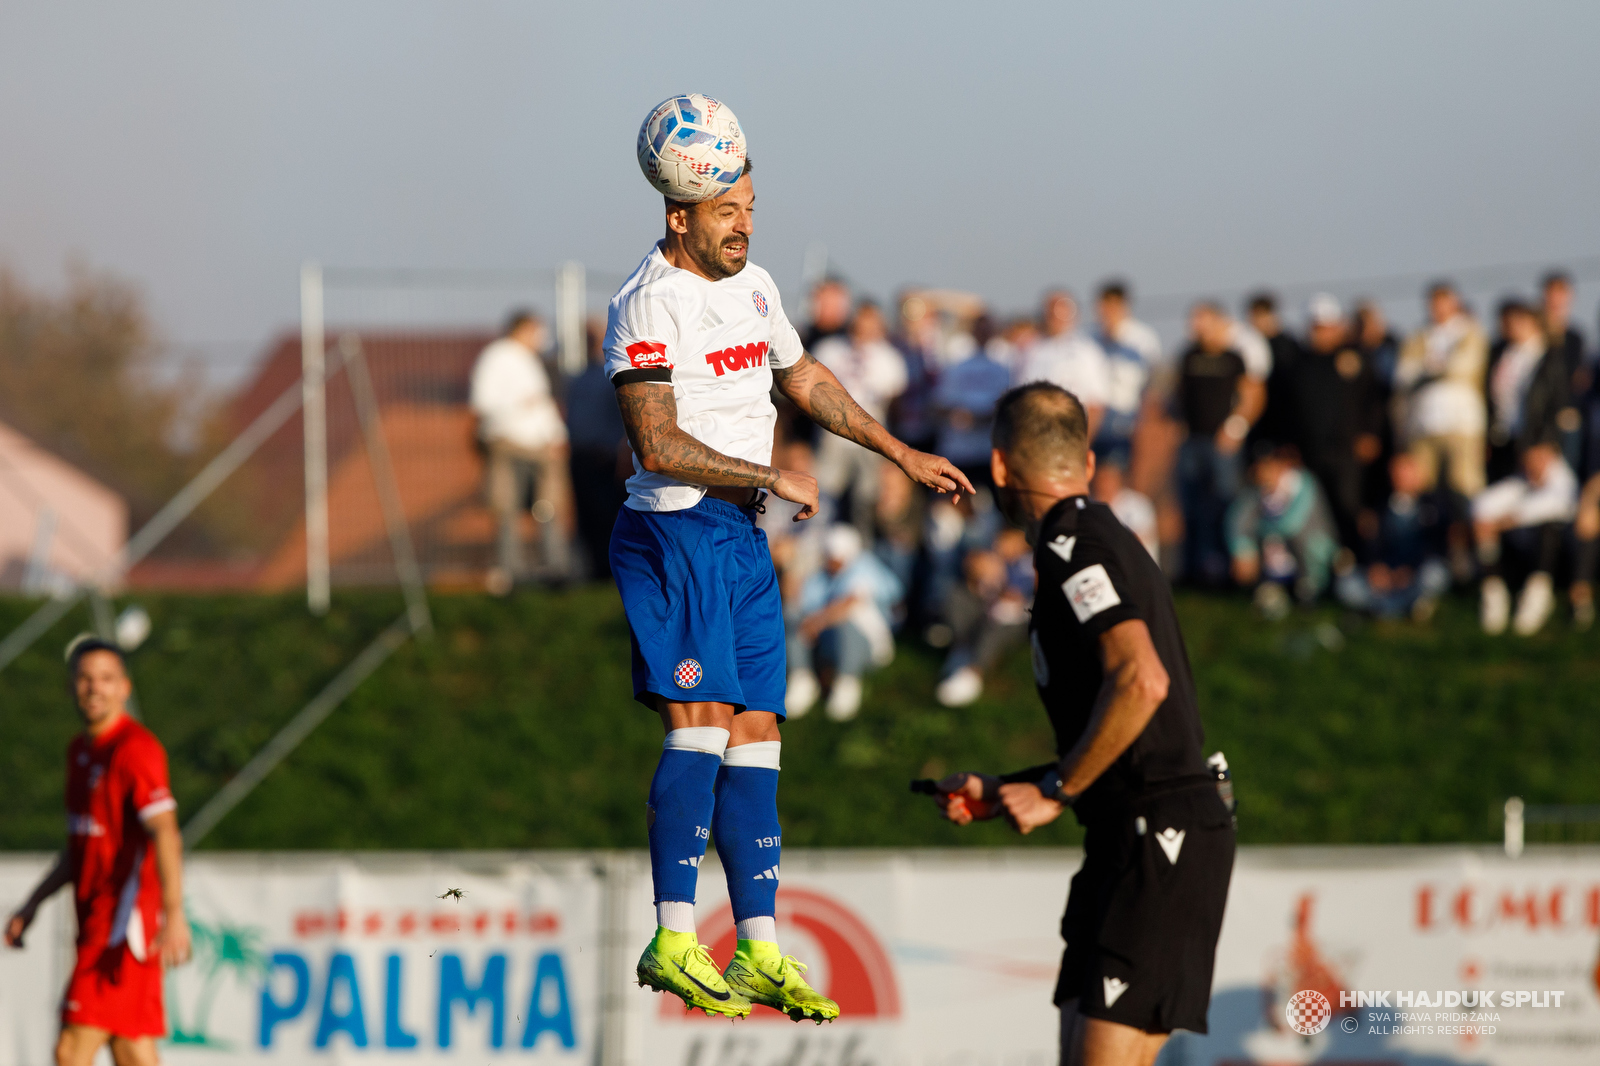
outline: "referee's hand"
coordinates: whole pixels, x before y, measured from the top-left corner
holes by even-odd
[[[991,819],[1001,813],[996,797],[1000,787],[999,779],[988,775],[964,772],[956,772],[940,780],[935,800],[946,819],[963,826],[977,820]]]
[[[999,790],[999,805],[1004,808],[1006,818],[1019,833],[1025,835],[1035,829],[1052,822],[1061,815],[1064,808],[1060,802],[1044,796],[1037,785],[1030,783],[1003,784]]]

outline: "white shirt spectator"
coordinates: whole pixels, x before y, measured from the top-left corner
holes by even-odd
[[[1018,385],[1038,381],[1047,381],[1073,393],[1085,407],[1103,407],[1107,402],[1110,392],[1109,370],[1104,352],[1093,340],[1081,332],[1075,331],[1042,338],[1027,352],[1016,380]]]
[[[471,375],[470,405],[480,419],[482,436],[489,441],[501,440],[521,448],[536,449],[567,443],[567,433],[560,411],[554,400],[548,375],[537,355],[516,339],[502,338],[488,345],[478,357]]]
[[[1270,345],[1261,333],[1246,323],[1235,320],[1232,324],[1231,343],[1243,360],[1247,374],[1265,380],[1272,370],[1272,357]]]
[[[886,420],[889,403],[906,390],[908,377],[904,358],[896,348],[887,341],[879,340],[857,345],[844,336],[832,336],[819,343],[813,355],[836,376],[845,389],[865,411],[881,422]]]
[[[1549,464],[1540,483],[1535,484],[1520,474],[1495,482],[1473,498],[1471,508],[1474,521],[1496,523],[1509,519],[1512,528],[1522,528],[1552,523],[1570,522],[1576,516],[1579,490],[1576,476],[1563,459],[1555,458]]]
[[[1116,518],[1136,536],[1153,559],[1159,560],[1160,548],[1155,507],[1149,497],[1135,489],[1123,487],[1108,505]]]
[[[1445,322],[1431,326],[1425,334],[1423,345],[1424,357],[1418,365],[1402,363],[1396,384],[1406,389],[1419,380],[1427,382],[1418,387],[1413,397],[1409,428],[1413,436],[1480,435],[1485,432],[1487,419],[1484,396],[1479,388],[1459,377],[1448,376],[1455,353],[1476,329],[1475,323],[1466,314],[1459,314]]]

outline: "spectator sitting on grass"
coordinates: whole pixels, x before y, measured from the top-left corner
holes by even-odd
[[[953,589],[945,606],[945,615],[953,633],[952,648],[945,666],[945,676],[936,689],[936,698],[946,707],[970,705],[982,692],[984,675],[993,667],[1003,653],[1025,639],[1035,583],[1031,552],[1022,531],[1009,527],[997,534],[993,548],[981,548],[967,553],[963,566],[965,581]]]
[[[1226,527],[1233,579],[1243,587],[1255,587],[1255,603],[1267,617],[1277,619],[1288,613],[1290,588],[1299,601],[1309,603],[1326,589],[1338,543],[1330,511],[1314,478],[1296,463],[1291,452],[1262,445],[1250,470],[1251,484],[1228,509]]]
[[[1493,483],[1471,501],[1474,538],[1484,575],[1481,590],[1480,620],[1485,633],[1501,634],[1510,620],[1517,635],[1532,635],[1543,627],[1554,607],[1553,577],[1567,527],[1576,515],[1579,494],[1577,480],[1554,442],[1542,442],[1526,449],[1522,457],[1522,473]],[[1506,572],[1514,568],[1527,571],[1513,621]]]
[[[1575,552],[1573,580],[1569,592],[1575,628],[1584,632],[1593,625],[1595,614],[1593,587],[1600,558],[1600,472],[1589,477],[1581,492],[1574,527]]]
[[[1357,570],[1339,580],[1339,599],[1350,608],[1370,611],[1380,618],[1396,618],[1409,614],[1420,622],[1432,617],[1438,598],[1449,589],[1451,578],[1447,558],[1454,509],[1452,496],[1443,488],[1428,489],[1421,464],[1408,452],[1393,456],[1388,466],[1392,492],[1378,519],[1377,535],[1369,546],[1370,562],[1364,572]]]
[[[1126,485],[1125,471],[1121,462],[1114,458],[1109,458],[1098,463],[1092,490],[1095,499],[1108,505],[1114,514],[1139,540],[1152,557],[1159,562],[1159,539],[1155,506],[1148,496]]]
[[[797,625],[791,628],[788,640],[790,673],[785,704],[788,716],[798,718],[810,710],[822,691],[818,673],[833,675],[826,712],[833,721],[851,720],[858,713],[862,695],[862,678],[869,670],[887,665],[895,656],[890,620],[905,594],[899,580],[870,552],[864,550],[860,533],[850,525],[834,525],[823,534],[823,567],[809,577],[801,591]]]

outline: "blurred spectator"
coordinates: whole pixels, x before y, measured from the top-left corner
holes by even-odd
[[[531,512],[540,530],[541,566],[545,576],[561,579],[569,573],[568,542],[572,531],[573,511],[567,459],[567,431],[552,393],[550,377],[538,354],[547,341],[544,325],[536,315],[521,309],[510,314],[503,336],[486,347],[477,359],[471,376],[470,404],[478,419],[478,435],[487,451],[486,477],[488,502],[498,525],[496,565],[490,570],[485,584],[497,596],[509,592],[514,582],[528,575],[522,549],[521,515]]]
[[[1022,371],[1023,365],[1039,338],[1038,324],[1032,317],[1020,316],[1009,320],[1001,336],[991,343],[992,356],[1008,368],[1014,380]]]
[[[1391,329],[1379,305],[1372,299],[1357,301],[1355,313],[1354,338],[1363,360],[1369,368],[1374,395],[1372,416],[1377,426],[1380,445],[1380,461],[1367,465],[1363,478],[1362,499],[1364,510],[1375,513],[1384,507],[1390,491],[1387,475],[1387,460],[1395,453],[1395,434],[1391,415],[1394,377],[1400,350],[1399,339]],[[1374,531],[1363,530],[1364,535],[1376,535]]]
[[[946,370],[939,380],[935,395],[939,421],[936,452],[957,464],[975,485],[990,483],[990,437],[994,410],[999,398],[1010,386],[1009,370],[994,358],[996,347],[992,322],[985,314],[974,323],[975,348],[970,357]]]
[[[818,344],[812,354],[836,376],[844,387],[866,412],[880,421],[886,420],[889,405],[907,386],[906,364],[900,353],[888,343],[881,310],[871,302],[860,303],[846,335],[829,337]],[[834,434],[824,434],[817,446],[816,473],[820,492],[831,504],[833,517],[844,518],[840,505],[849,498],[849,520],[866,539],[873,535],[874,507],[883,460],[877,453]]]
[[[1550,350],[1558,357],[1566,374],[1568,403],[1557,412],[1556,419],[1561,438],[1563,454],[1569,464],[1576,469],[1581,465],[1582,437],[1582,418],[1578,402],[1590,389],[1592,382],[1592,369],[1587,358],[1586,345],[1583,335],[1571,322],[1574,292],[1570,276],[1560,271],[1551,271],[1542,280],[1542,322]]]
[[[1260,291],[1251,296],[1247,303],[1247,318],[1250,325],[1266,342],[1270,350],[1271,368],[1265,383],[1265,405],[1251,435],[1251,444],[1264,441],[1276,446],[1295,442],[1293,379],[1301,353],[1300,344],[1284,327],[1278,311],[1277,297],[1269,291]]]
[[[1128,285],[1123,281],[1113,280],[1102,284],[1097,301],[1097,327],[1093,336],[1106,358],[1108,386],[1103,420],[1094,441],[1094,449],[1101,462],[1111,457],[1126,465],[1131,459],[1133,439],[1152,377],[1163,360],[1159,338],[1154,329],[1132,317]]]
[[[1097,463],[1092,490],[1095,499],[1108,505],[1116,517],[1136,536],[1152,557],[1159,562],[1160,547],[1155,506],[1149,497],[1126,485],[1126,470],[1123,464],[1113,457]]]
[[[1443,471],[1449,485],[1464,496],[1475,496],[1484,486],[1484,437],[1486,417],[1483,387],[1488,350],[1482,331],[1463,306],[1452,285],[1439,281],[1428,289],[1427,303],[1431,324],[1410,337],[1401,351],[1395,374],[1395,423],[1403,446],[1417,455],[1430,487]]]
[[[935,406],[935,394],[942,366],[939,322],[937,313],[921,295],[906,294],[899,301],[899,331],[893,339],[905,362],[907,385],[891,406],[891,428],[902,441],[919,450],[932,450],[937,434],[938,421]]]
[[[798,718],[809,711],[822,691],[818,673],[831,674],[831,689],[826,707],[828,717],[836,721],[850,720],[859,712],[862,693],[861,679],[869,670],[889,664],[895,652],[889,619],[905,594],[898,580],[871,552],[865,551],[860,533],[850,525],[833,525],[823,535],[822,568],[807,580],[800,594],[798,625],[791,630],[788,641],[789,674],[786,701],[786,714]]]
[[[1045,295],[1041,315],[1041,336],[1027,354],[1016,377],[1016,385],[1038,380],[1049,381],[1073,393],[1085,407],[1091,439],[1095,436],[1102,420],[1109,393],[1109,380],[1106,356],[1097,343],[1078,330],[1078,306],[1072,295],[1064,290],[1053,290]]]
[[[1356,518],[1360,510],[1363,468],[1381,455],[1379,401],[1374,375],[1351,340],[1342,307],[1332,295],[1318,294],[1308,303],[1309,337],[1287,382],[1292,426],[1290,440],[1299,449],[1304,466],[1317,477],[1331,510],[1342,546],[1353,551],[1360,542]]]
[[[1492,483],[1512,476],[1519,472],[1521,455],[1534,443],[1551,443],[1560,448],[1563,442],[1559,423],[1561,414],[1569,407],[1568,392],[1570,377],[1561,352],[1547,348],[1547,339],[1538,312],[1529,304],[1513,299],[1502,302],[1499,315],[1502,335],[1490,351],[1487,373],[1488,419],[1486,477]]]
[[[1574,527],[1575,546],[1572,583],[1569,592],[1575,627],[1581,631],[1589,629],[1595,621],[1594,588],[1597,568],[1600,568],[1600,474],[1595,474],[1588,479],[1581,492]]]
[[[584,371],[570,381],[567,391],[567,421],[570,449],[570,469],[579,537],[585,551],[590,579],[609,578],[609,545],[614,521],[627,496],[625,481],[633,474],[630,450],[614,390],[604,371],[603,326],[591,321],[587,327],[588,361]]]
[[[1191,582],[1215,586],[1225,582],[1229,567],[1223,532],[1223,519],[1240,486],[1239,449],[1264,406],[1264,380],[1271,366],[1262,365],[1262,358],[1271,359],[1264,349],[1256,353],[1254,366],[1235,346],[1235,325],[1215,302],[1197,303],[1190,313],[1191,342],[1178,361],[1177,413],[1188,433],[1178,453],[1177,476],[1185,526],[1184,573]]]
[[[1270,618],[1280,617],[1287,611],[1289,588],[1300,602],[1310,602],[1328,587],[1333,558],[1338,548],[1334,526],[1315,478],[1294,463],[1286,451],[1262,444],[1251,468],[1251,484],[1230,507],[1227,518],[1227,538],[1234,580],[1243,587],[1256,587],[1256,605]]]
[[[1521,457],[1521,473],[1494,483],[1472,500],[1473,535],[1484,574],[1481,590],[1480,619],[1485,633],[1501,634],[1511,618],[1511,598],[1506,577],[1519,570],[1528,573],[1517,603],[1513,629],[1520,635],[1531,635],[1543,627],[1554,607],[1553,576],[1559,560],[1566,528],[1576,515],[1579,492],[1576,478],[1553,443],[1540,442],[1528,448]]]
[[[1450,588],[1451,574],[1447,561],[1454,508],[1448,490],[1438,487],[1429,490],[1416,457],[1402,452],[1389,461],[1389,480],[1393,489],[1378,518],[1376,533],[1369,550],[1370,559],[1364,571],[1359,570],[1339,580],[1339,599],[1351,608],[1369,611],[1381,618],[1398,618],[1409,614],[1421,622],[1431,618],[1438,600]]]
[[[847,331],[851,315],[851,296],[849,288],[843,280],[835,277],[827,277],[813,288],[810,299],[810,320],[801,334],[802,343],[806,350],[815,353],[817,347],[823,340],[842,335]]]
[[[909,592],[915,581],[927,495],[897,467],[891,464],[881,466],[880,488],[875,507],[878,536],[874,551]]]
[[[963,563],[964,581],[953,589],[946,605],[946,617],[953,633],[951,651],[944,668],[944,677],[936,689],[936,699],[947,708],[970,704],[982,694],[983,679],[1003,653],[1025,640],[1035,581],[1031,552],[1021,530],[1007,527],[996,536],[993,548],[969,551]]]

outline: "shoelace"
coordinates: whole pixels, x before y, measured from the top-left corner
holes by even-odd
[[[704,944],[697,943],[689,953],[686,961],[699,963],[720,976],[720,971],[716,965],[714,960]]]
[[[808,969],[807,964],[802,963],[795,957],[791,955],[782,955],[777,968],[777,975],[781,978],[785,978],[790,971],[794,971],[797,976],[802,976]]]

